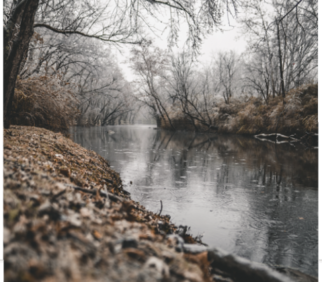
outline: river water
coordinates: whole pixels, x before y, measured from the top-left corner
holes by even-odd
[[[208,244],[255,261],[295,268],[310,275],[318,275],[318,151],[311,149],[306,149],[299,145],[294,147],[287,144],[276,144],[259,141],[253,138],[233,135],[195,134],[191,132],[172,132],[156,129],[154,125],[138,125],[126,126],[115,126],[84,128],[76,127],[71,129],[71,138],[84,147],[95,151],[108,160],[112,168],[120,173],[125,189],[131,193],[131,197],[152,211],[159,212],[161,199],[163,203],[163,214],[171,214],[171,221],[178,225],[189,225],[191,234],[203,236],[202,241]]]

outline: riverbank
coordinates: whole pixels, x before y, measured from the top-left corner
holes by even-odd
[[[14,126],[4,132],[4,239],[5,281],[127,281],[260,281],[289,281],[287,278],[263,266],[229,255],[225,255],[214,249],[209,249],[197,243],[192,236],[185,234],[186,227],[177,227],[169,221],[169,216],[158,215],[148,211],[138,203],[131,200],[128,194],[123,188],[120,176],[110,168],[106,160],[94,152],[87,150],[61,135],[48,130],[34,127]]]
[[[279,133],[287,135],[296,134],[300,137],[309,132],[318,133],[318,84],[304,85],[296,89],[291,90],[284,99],[280,96],[273,98],[272,97],[266,102],[262,99],[253,97],[249,98],[231,98],[228,105],[223,101],[218,103],[212,107],[211,111],[197,113],[198,119],[195,120],[195,125],[192,124],[191,119],[173,110],[170,115],[171,121],[174,127],[178,130],[194,130],[197,128],[201,131],[236,134],[253,135],[261,133]],[[161,120],[161,128],[168,129],[172,129],[167,120]],[[212,125],[211,129],[205,123]]]

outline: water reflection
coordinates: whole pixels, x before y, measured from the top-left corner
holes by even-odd
[[[306,273],[317,276],[318,251],[317,246],[318,196],[317,192],[318,182],[317,150],[306,150],[300,147],[292,147],[288,144],[277,145],[270,143],[264,143],[255,139],[238,136],[210,135],[196,135],[192,133],[155,130],[150,126],[125,126],[86,128],[73,128],[71,134],[74,141],[97,152],[107,159],[116,171],[120,172],[123,182],[131,193],[133,198],[155,212],[159,211],[159,201],[163,200],[163,213],[171,215],[174,222],[191,226],[194,235],[202,234],[205,242],[255,261],[283,265],[299,269]],[[131,180],[134,185],[128,185]]]

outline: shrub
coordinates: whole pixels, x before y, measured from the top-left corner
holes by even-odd
[[[78,102],[73,92],[66,85],[62,87],[62,81],[54,77],[44,76],[39,77],[33,77],[23,80],[18,77],[15,92],[13,103],[12,119],[12,123],[18,125],[27,125],[47,128],[56,131],[69,129],[67,128],[71,125],[78,114],[77,106]]]
[[[317,114],[309,116],[305,118],[304,117],[303,123],[306,131],[311,132],[317,132],[318,130],[318,119]]]

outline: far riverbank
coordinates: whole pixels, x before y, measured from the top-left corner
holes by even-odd
[[[297,138],[304,135],[308,132],[313,133],[318,133],[318,84],[312,85],[305,85],[299,88],[291,90],[284,99],[280,96],[274,98],[270,97],[268,101],[258,98],[252,97],[244,99],[231,98],[229,103],[219,102],[207,113],[201,112],[197,112],[193,114],[185,115],[172,109],[169,115],[173,128],[166,117],[160,121],[160,127],[165,129],[188,130],[192,131],[226,133],[233,134],[253,135],[263,133],[279,133],[287,135],[296,134]]]

